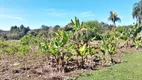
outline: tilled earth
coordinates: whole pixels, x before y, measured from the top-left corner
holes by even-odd
[[[9,55],[0,55],[0,80],[65,80],[66,78],[74,76],[85,73],[89,71],[91,71],[86,69],[84,70],[78,70],[72,71],[68,73],[66,73],[58,72],[57,69],[50,66],[49,67],[49,63],[48,60],[46,56],[42,57],[44,56],[39,56],[36,54],[30,53],[32,54],[28,54],[24,56],[18,57],[19,56]],[[113,59],[117,62],[121,62],[120,60],[122,56],[119,54],[114,56],[113,55]],[[97,64],[99,65],[95,66],[96,69],[94,70],[99,69],[103,68],[104,66],[102,67],[101,64]],[[132,50],[134,51],[134,49],[127,49],[127,51]],[[125,51],[125,49],[122,49],[122,51]],[[142,51],[141,49],[140,51]]]
[[[47,57],[43,56],[45,57],[38,56],[34,54],[28,54],[28,55],[20,57],[19,57],[12,55],[1,55],[0,58],[0,80],[63,80],[69,77],[75,76],[79,74],[81,74],[89,71],[91,69],[86,69],[74,70],[73,68],[73,71],[66,73],[60,72],[56,69],[58,68],[54,68],[50,66],[49,65],[47,58]],[[103,67],[98,63],[99,64],[94,67],[97,69],[99,69]]]
[[[29,54],[31,55],[27,55],[23,57],[18,57],[11,55],[12,56],[8,55],[9,56],[5,55],[2,55],[0,58],[0,80],[62,80],[64,77],[65,76],[61,73],[57,72],[57,70],[48,66],[48,61],[47,63],[46,57],[41,57],[33,55]]]

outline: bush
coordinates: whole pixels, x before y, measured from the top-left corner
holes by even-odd
[[[26,46],[20,45],[18,49],[18,55],[24,55],[30,51],[30,47],[28,46]]]
[[[16,55],[14,54],[19,55],[23,55],[29,52],[30,51],[30,47],[29,46],[21,45],[17,43],[16,44],[12,42],[8,41],[1,42],[0,40],[0,53],[2,54],[6,53],[7,54],[11,54]]]
[[[21,37],[20,42],[23,46],[24,45],[37,44],[39,40],[39,39],[31,34],[27,34],[29,35],[25,35],[22,39]]]
[[[14,47],[7,47],[3,49],[3,52],[9,54],[16,54],[14,53],[18,52],[18,47],[12,46]]]
[[[122,35],[120,38],[120,39],[125,40],[129,39],[128,38],[128,36],[126,35]]]
[[[139,47],[142,47],[142,37],[136,37],[134,41],[134,44],[137,50]]]
[[[0,37],[0,41],[4,41],[6,40],[2,37]]]
[[[9,46],[9,44],[8,43],[4,41],[5,42],[0,41],[0,48],[4,48]]]

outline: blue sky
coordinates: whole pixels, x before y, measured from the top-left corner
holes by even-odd
[[[96,20],[105,22],[111,24],[111,22],[107,20],[110,11],[112,11],[116,12],[121,19],[122,20],[121,23],[117,23],[117,25],[126,25],[131,24],[136,21],[132,18],[132,10],[133,4],[139,1],[140,0],[0,0],[0,29],[7,30],[9,30],[11,26],[17,25],[19,26],[22,24],[26,25],[24,26],[29,26],[31,29],[40,28],[42,24],[50,26],[53,26],[57,24],[63,26],[70,22],[70,19],[73,19],[75,15],[76,16],[81,20],[83,21],[92,20]]]

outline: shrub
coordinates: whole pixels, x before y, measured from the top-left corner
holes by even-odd
[[[142,47],[142,37],[137,37],[136,39],[135,37],[134,44],[137,50],[139,47]]]
[[[21,45],[17,42],[15,43],[12,42],[14,41],[3,41],[5,42],[0,41],[0,53],[2,54],[6,54],[4,53],[9,54],[11,54],[16,55],[14,54],[19,55],[23,55],[29,52],[30,51],[30,47],[29,46]]]
[[[8,43],[4,41],[5,42],[0,41],[0,48],[4,48],[9,46],[9,44]]]
[[[0,41],[4,41],[6,40],[2,37],[0,37]]]
[[[20,45],[18,49],[18,55],[23,55],[27,54],[30,50],[30,47],[28,46]]]
[[[19,47],[15,46],[10,47],[12,46],[4,48],[3,47],[3,52],[9,54],[14,54],[18,52],[18,48]]]
[[[126,41],[128,38],[128,36],[127,35],[123,35],[119,38]]]
[[[116,50],[118,45],[118,41],[117,40],[119,39],[114,36],[110,36],[108,39],[106,36],[103,36],[103,40],[101,42],[101,47],[100,48],[104,54],[108,54],[112,55],[116,53]]]
[[[40,39],[39,39],[31,34],[27,34],[29,35],[25,35],[22,39],[21,37],[20,42],[23,46],[24,45],[37,44]]]

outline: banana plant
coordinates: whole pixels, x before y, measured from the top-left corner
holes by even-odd
[[[83,44],[78,44],[78,47],[76,49],[77,57],[80,56],[81,58],[81,66],[83,67],[85,63],[84,57],[85,58],[88,54],[88,49],[86,44],[81,45]],[[77,64],[79,68],[78,60],[77,58]]]
[[[115,54],[118,44],[117,40],[119,39],[114,36],[109,37],[111,38],[106,38],[106,36],[104,36],[102,41],[101,42],[101,47],[100,48],[104,54],[108,54],[112,55]]]
[[[69,38],[67,34],[63,29],[62,31],[60,31],[56,32],[55,43],[56,45],[62,47],[66,44],[67,44]]]
[[[139,33],[140,33],[142,29],[142,25],[138,24],[137,24],[132,27],[134,28],[130,28],[131,30],[132,37],[133,41],[134,41],[138,34]]]
[[[80,23],[79,19],[76,17],[74,18],[74,22],[71,18],[71,22],[74,26],[75,30],[77,30],[77,31],[82,28],[83,24],[83,22]]]
[[[134,40],[134,44],[137,50],[139,47],[142,47],[142,37],[139,37]]]
[[[96,54],[96,51],[93,49],[95,48],[88,45],[87,48],[88,54],[92,56]]]
[[[92,62],[94,62],[94,58],[95,56],[95,60],[101,60],[99,59],[100,57],[95,54],[99,51],[96,49],[94,49],[94,47],[88,45],[87,48],[88,55],[92,56],[91,57],[91,66],[89,66],[93,68],[94,63],[93,65]],[[89,65],[89,64],[88,63],[88,65]]]
[[[51,39],[50,40],[47,44],[47,42],[41,42],[40,46],[41,50],[46,52],[50,53],[50,55],[55,57],[57,65],[61,65],[64,66],[64,51],[63,53],[65,45],[68,43],[68,36],[66,32],[62,30],[60,31],[59,31],[55,33],[55,37],[54,37]]]
[[[118,41],[117,40],[119,39],[114,36],[110,36],[109,38],[106,38],[106,36],[104,36],[102,41],[101,44],[100,50],[102,51],[104,56],[106,56],[110,55],[110,58],[106,57],[108,58],[105,57],[103,58],[107,63],[108,59],[112,62],[113,62],[112,54],[113,56],[116,52],[118,44]]]
[[[68,44],[64,50],[66,51],[63,51],[69,54],[65,54],[68,56],[64,56],[67,58],[65,58],[67,61],[72,58],[76,55],[75,46],[76,48],[75,44],[71,44],[73,43],[69,44]]]
[[[129,28],[128,29],[127,33],[128,39],[127,40],[127,46],[131,46],[130,45],[128,42],[130,41],[134,42],[130,44],[136,45],[134,44],[138,42],[135,40],[137,36],[141,31],[142,29],[142,25],[138,24],[135,24],[135,25]],[[125,31],[124,33],[126,33]]]
[[[88,32],[87,28],[83,28],[83,22],[80,22],[78,18],[76,16],[74,20],[75,21],[71,20],[71,21],[74,26],[74,28],[73,41],[74,39],[77,43],[83,41],[83,42],[87,42],[88,40]]]

